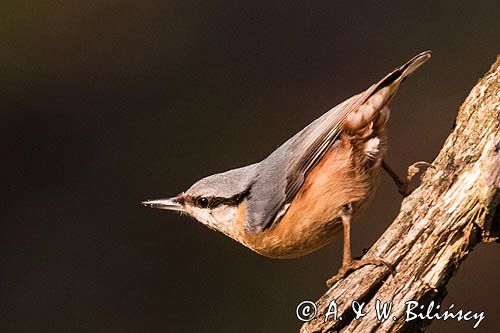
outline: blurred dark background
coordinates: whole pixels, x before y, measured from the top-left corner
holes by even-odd
[[[203,176],[258,161],[323,112],[378,80],[381,76],[422,50],[433,49],[433,59],[406,82],[393,102],[390,126],[391,146],[387,158],[401,174],[415,160],[433,161],[449,132],[457,109],[477,81],[488,69],[499,51],[500,11],[499,1],[465,2],[453,1],[399,4],[387,1],[349,2],[318,1],[305,3],[254,1],[244,3],[191,1],[26,1],[4,2],[0,14],[0,73],[3,199],[1,203],[0,262],[0,332],[295,332],[300,326],[294,309],[303,299],[316,300],[325,290],[324,281],[339,270],[342,240],[302,259],[283,261],[264,258],[189,218],[140,206],[141,200],[175,195]],[[500,261],[496,245],[478,245],[448,287],[449,294],[443,304],[487,313],[477,332],[493,332],[500,323],[498,312]],[[375,200],[353,231],[353,250],[357,256],[380,236],[398,212],[401,198],[386,175]],[[450,321],[433,323],[428,332],[470,332],[474,323]]]

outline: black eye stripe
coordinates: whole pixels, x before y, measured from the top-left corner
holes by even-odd
[[[185,198],[189,201],[196,206],[202,208],[208,208],[212,209],[218,206],[222,205],[233,206],[237,206],[245,197],[249,195],[250,191],[247,190],[228,198],[222,197],[207,196],[193,197]]]

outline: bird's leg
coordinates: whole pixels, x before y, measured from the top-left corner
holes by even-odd
[[[351,255],[350,232],[350,227],[352,215],[352,205],[348,204],[342,208],[342,211],[340,216],[342,221],[344,233],[343,258],[343,262],[338,274],[327,280],[326,283],[329,288],[333,286],[336,282],[345,277],[350,272],[357,269],[369,264],[378,265],[384,265],[388,267],[392,273],[394,272],[393,267],[381,259],[373,258],[363,258],[359,260],[354,260]]]
[[[403,181],[396,173],[388,164],[385,160],[382,160],[382,167],[388,174],[392,178],[396,185],[400,194],[404,197],[408,196],[412,192],[409,188],[409,184],[415,175],[420,171],[420,167],[424,166],[434,168],[434,166],[427,162],[421,161],[414,163],[408,167],[408,172],[406,177]]]
[[[353,205],[349,204],[342,209],[341,217],[343,226],[344,239],[343,250],[343,260],[341,269],[339,270],[339,274],[345,275],[349,270],[349,268],[353,266],[354,261],[352,257],[351,250],[350,232],[350,228],[352,213],[352,206]]]

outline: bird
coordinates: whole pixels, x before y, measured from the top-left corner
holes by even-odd
[[[344,239],[342,265],[337,275],[327,281],[328,286],[355,269],[370,264],[392,266],[379,258],[369,258],[353,259],[351,253],[351,222],[371,199],[379,182],[380,170],[384,168],[394,180],[401,194],[408,195],[408,184],[418,168],[426,163],[420,161],[409,167],[409,176],[402,181],[383,158],[387,148],[386,125],[390,115],[389,105],[401,83],[431,57],[431,51],[424,51],[390,72],[366,90],[351,97],[332,108],[293,136],[260,162],[208,176],[194,183],[189,189],[171,198],[143,201],[143,205],[154,208],[176,211],[187,214],[212,229],[226,235],[261,255],[272,258],[289,259],[305,256],[330,243],[342,229]]]

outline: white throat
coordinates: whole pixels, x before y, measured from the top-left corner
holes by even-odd
[[[238,230],[235,222],[237,211],[237,206],[231,206],[221,205],[211,209],[205,208],[191,207],[187,209],[187,212],[196,219],[210,228],[219,231],[232,238],[235,238]]]

